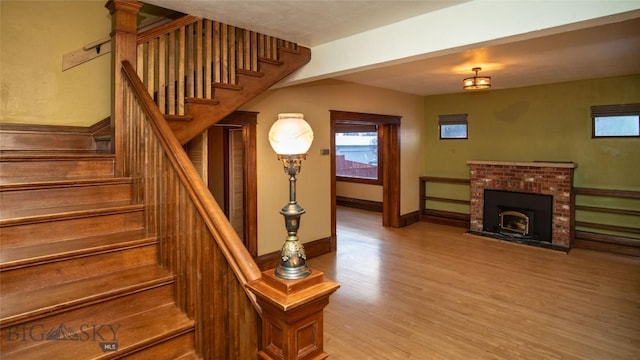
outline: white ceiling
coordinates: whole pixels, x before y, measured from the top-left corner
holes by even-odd
[[[147,0],[151,4],[245,28],[292,41],[311,48],[312,60],[306,67],[277,86],[283,86],[327,78],[331,78],[422,95],[429,95],[461,92],[462,79],[473,75],[471,67],[482,66],[481,75],[492,76],[493,90],[549,83],[640,73],[640,1],[588,0],[513,1],[503,0],[414,0],[408,1],[350,0]],[[410,56],[406,55],[406,39],[413,42],[417,50]],[[396,39],[380,39],[379,27],[387,33],[396,32]],[[354,41],[367,44],[361,47],[350,45]],[[469,24],[469,20],[478,18],[478,24]],[[424,26],[430,26],[427,34]]]

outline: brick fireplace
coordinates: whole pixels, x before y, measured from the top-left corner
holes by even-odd
[[[575,213],[573,206],[573,172],[576,164],[572,162],[514,162],[492,161],[467,161],[470,168],[470,232],[483,234],[487,230],[483,223],[485,190],[498,190],[518,193],[552,195],[551,234],[550,244],[555,248],[570,249],[573,236],[572,231]]]

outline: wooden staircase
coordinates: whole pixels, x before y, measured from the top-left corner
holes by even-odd
[[[137,34],[136,18],[142,4],[134,0],[109,0],[106,5],[112,16],[113,101],[111,118],[88,128],[0,125],[0,358],[5,359],[253,359],[294,360],[327,358],[323,348],[322,311],[338,284],[325,279],[318,270],[306,279],[285,281],[274,277],[273,271],[261,272],[199,175],[182,145],[310,60],[310,51],[288,42],[211,21],[187,17],[144,34]]]
[[[254,98],[267,90],[272,86],[310,61],[311,57],[310,49],[291,42],[206,19],[187,15],[137,35],[137,73],[181,144],[186,143]]]
[[[276,83],[308,62],[311,58],[310,49],[302,47],[298,47],[294,50],[286,47],[278,48],[279,60],[273,60],[265,58],[258,59],[258,64],[261,71],[239,71],[237,75],[238,79],[237,85],[233,86],[217,83],[212,84],[213,92],[213,100],[208,100],[197,98],[189,98],[185,99],[186,116],[182,118],[178,117],[168,117],[169,124],[179,141],[184,144],[230,114],[255,97],[267,90]]]
[[[174,303],[174,276],[157,263],[157,238],[144,230],[144,206],[133,201],[133,185],[131,179],[114,177],[114,156],[80,152],[54,153],[45,149],[25,151],[3,151],[0,157],[0,242],[0,319],[2,359],[24,359],[67,358],[98,359],[119,358],[196,359],[194,348],[194,323]]]

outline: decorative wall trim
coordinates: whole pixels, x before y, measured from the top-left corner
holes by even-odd
[[[626,255],[640,257],[640,240],[633,238],[596,233],[576,230],[575,232],[574,247],[577,248],[587,249],[613,253]]]
[[[349,207],[356,208],[364,210],[379,212],[381,213],[383,210],[383,204],[382,202],[367,200],[352,198],[348,197],[336,196],[336,205]]]
[[[439,210],[428,209],[424,209],[420,219],[422,221],[446,225],[469,229],[470,215],[462,213],[445,211]]]
[[[612,206],[594,206],[580,205],[576,204],[574,209],[595,214],[607,214],[607,217],[602,217],[601,222],[595,222],[575,221],[574,225],[575,231],[574,247],[634,256],[640,256],[640,227],[614,225],[611,221],[608,216],[619,216],[640,219],[640,211],[629,208],[616,207]],[[572,190],[576,196],[586,195],[592,197],[615,198],[624,199],[630,202],[640,200],[640,191],[576,187]],[[610,234],[606,232],[615,232],[619,235]]]
[[[416,223],[420,221],[420,213],[419,211],[415,211],[404,215],[401,215],[401,220],[400,222],[402,227],[403,227]]]
[[[466,213],[455,212],[433,209],[429,209],[425,206],[427,201],[433,201],[465,205],[470,205],[470,201],[466,200],[445,198],[441,197],[427,196],[427,183],[441,183],[465,186],[469,186],[471,180],[460,178],[439,177],[431,176],[421,176],[419,180],[420,208],[419,212],[420,220],[423,221],[469,229],[470,215]]]

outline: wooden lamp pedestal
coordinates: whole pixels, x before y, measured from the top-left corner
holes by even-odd
[[[323,309],[329,302],[329,296],[339,288],[339,284],[325,279],[322,272],[313,270],[308,277],[296,280],[287,280],[276,277],[273,269],[263,272],[261,278],[246,285],[256,295],[258,304],[262,310],[262,343],[258,354],[260,359],[269,360],[316,360],[328,358],[323,349]]]

